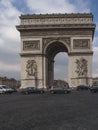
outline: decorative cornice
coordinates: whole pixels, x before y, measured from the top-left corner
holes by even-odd
[[[42,30],[47,29],[58,29],[62,28],[69,29],[73,29],[71,28],[78,29],[76,28],[81,29],[81,28],[85,29],[83,28],[88,29],[93,29],[94,30],[96,26],[95,24],[63,24],[59,25],[55,24],[57,25],[22,25],[16,26],[17,30],[21,31],[24,30],[33,30],[37,29],[35,30],[40,29]]]
[[[67,54],[70,56],[78,56],[81,55],[79,56],[84,55],[93,55],[93,51],[88,52],[88,51],[84,52],[71,52]]]
[[[63,29],[49,29],[45,30],[47,29],[41,30],[29,30],[31,31],[27,30],[28,31],[22,30],[21,33],[22,38],[23,37],[28,36],[26,37],[31,36],[43,36],[43,37],[47,35],[48,36],[52,36],[56,35],[54,36],[62,35],[60,36],[69,35],[77,35],[78,36],[82,35],[85,36],[83,35],[87,36],[85,35],[89,36],[88,35],[92,36],[93,34],[93,33],[92,29],[65,29],[61,28]]]
[[[92,79],[92,77],[91,77],[85,76],[87,77],[79,77],[71,78],[71,80],[76,79]]]
[[[28,57],[29,55],[29,57],[36,56],[34,57],[38,56],[42,56],[41,57],[46,55],[41,53],[40,54],[38,53],[20,53],[20,56]]]
[[[87,18],[88,17],[92,17],[93,19],[93,14],[91,13],[72,13],[68,14],[68,13],[63,14],[59,13],[58,14],[54,13],[52,14],[31,14],[21,15],[20,18],[22,19],[35,18],[39,18],[37,19],[42,18],[46,18],[44,17],[49,18],[54,18],[61,17],[59,18],[66,17],[66,18],[73,17],[71,18],[78,17],[83,17]]]
[[[82,23],[82,25],[86,25],[86,23],[88,27],[88,24],[91,24],[92,27],[93,23],[93,15],[90,13],[72,13],[70,14],[39,14],[25,15],[21,15],[20,18],[21,21],[20,26],[21,29],[26,28],[30,29],[29,28],[35,29],[34,28],[38,29],[36,28],[52,28],[50,27],[55,28],[55,27],[58,28],[65,27],[66,29],[66,24],[68,28],[81,25]],[[17,26],[18,31],[19,30],[19,26]],[[22,25],[24,26],[21,26]]]
[[[91,32],[92,32],[92,37],[93,37],[96,25],[95,25],[93,21],[93,17],[92,13],[72,13],[70,14],[39,14],[25,15],[21,15],[20,18],[21,22],[20,25],[16,26],[17,30],[21,32],[21,36],[24,32],[29,32],[30,35],[31,32],[34,33],[37,31],[40,31],[41,32],[40,35],[44,35],[43,32],[47,31],[47,32],[56,30],[58,30],[54,32],[56,36],[58,34],[60,33],[57,31],[62,30],[63,32],[66,28],[67,31],[72,31],[72,29],[76,31],[76,32],[80,30],[83,30],[83,28],[86,32],[87,30]]]

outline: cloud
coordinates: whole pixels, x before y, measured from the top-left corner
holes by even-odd
[[[15,25],[19,24],[19,20],[18,18],[20,14],[20,13],[15,7],[14,8],[12,4],[13,0],[5,1],[7,0],[1,0],[0,3],[0,75],[3,76],[7,76],[9,77],[13,75],[14,78],[18,78],[18,79],[21,77],[17,77],[19,76],[20,64],[19,55],[20,45],[20,41],[19,32],[16,30]],[[18,76],[17,75],[15,72],[18,72]]]
[[[73,0],[75,1],[71,0],[39,0],[41,1],[35,0],[26,0],[27,4],[27,5],[31,11],[32,13],[32,11],[36,13],[71,13],[75,12],[73,13],[78,12],[90,12],[89,7],[89,2],[88,0],[84,2],[83,0]]]
[[[96,22],[96,31],[98,34],[98,22]]]
[[[95,35],[93,42],[93,47],[96,46],[98,46],[98,37],[96,36]]]
[[[93,47],[94,54],[93,57],[93,77],[98,77],[98,45],[97,47]]]
[[[96,36],[94,37],[93,46],[93,53],[94,51],[93,58],[93,77],[98,77],[98,36]]]

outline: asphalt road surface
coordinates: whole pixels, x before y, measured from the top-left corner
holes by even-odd
[[[98,93],[94,94],[93,94],[88,91],[82,92],[73,92],[69,94],[36,94],[28,95],[16,94],[0,95],[0,130],[98,130]]]

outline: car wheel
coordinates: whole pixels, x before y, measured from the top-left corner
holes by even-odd
[[[65,91],[63,92],[66,94],[69,92]]]
[[[40,91],[41,94],[45,92],[41,91]]]
[[[52,94],[54,94],[54,91],[51,91]]]
[[[12,92],[9,92],[9,94],[12,94]]]
[[[30,93],[26,92],[24,93],[27,95]]]
[[[91,93],[95,93],[95,91],[93,90],[91,90]]]

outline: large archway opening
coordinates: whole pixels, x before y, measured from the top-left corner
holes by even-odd
[[[63,80],[68,81],[68,54],[64,52],[59,52],[54,58],[54,80]]]
[[[57,54],[54,58],[54,85],[60,86],[58,85],[63,86],[64,86],[68,84],[68,54],[64,52],[61,52]]]
[[[47,56],[46,64],[47,68],[46,66],[46,76],[47,74],[46,79],[47,86],[49,86],[53,85],[54,81],[54,80],[57,76],[60,76],[55,73],[57,72],[56,69],[57,68],[58,70],[57,66],[56,68],[54,67],[58,64],[55,63],[61,61],[63,62],[61,63],[65,63],[63,64],[62,64],[64,68],[64,65],[65,64],[66,64],[65,67],[64,71],[61,65],[61,67],[62,68],[58,68],[61,69],[62,69],[63,73],[64,74],[59,73],[61,74],[59,75],[63,75],[59,77],[62,77],[64,81],[64,75],[66,78],[66,75],[68,72],[68,67],[67,68],[67,73],[66,72],[66,66],[68,66],[68,59],[68,55],[67,58],[67,65],[65,62],[66,60],[66,55],[65,57],[64,54],[66,54],[67,56],[68,51],[68,50],[65,44],[59,41],[54,41],[56,42],[51,42],[53,43],[49,44],[46,50],[46,58]],[[59,60],[57,62],[56,58]],[[62,54],[63,56],[62,58],[61,56]],[[61,58],[59,59],[58,59],[59,57]],[[64,73],[65,70],[65,75]],[[56,59],[56,62],[55,61]]]

